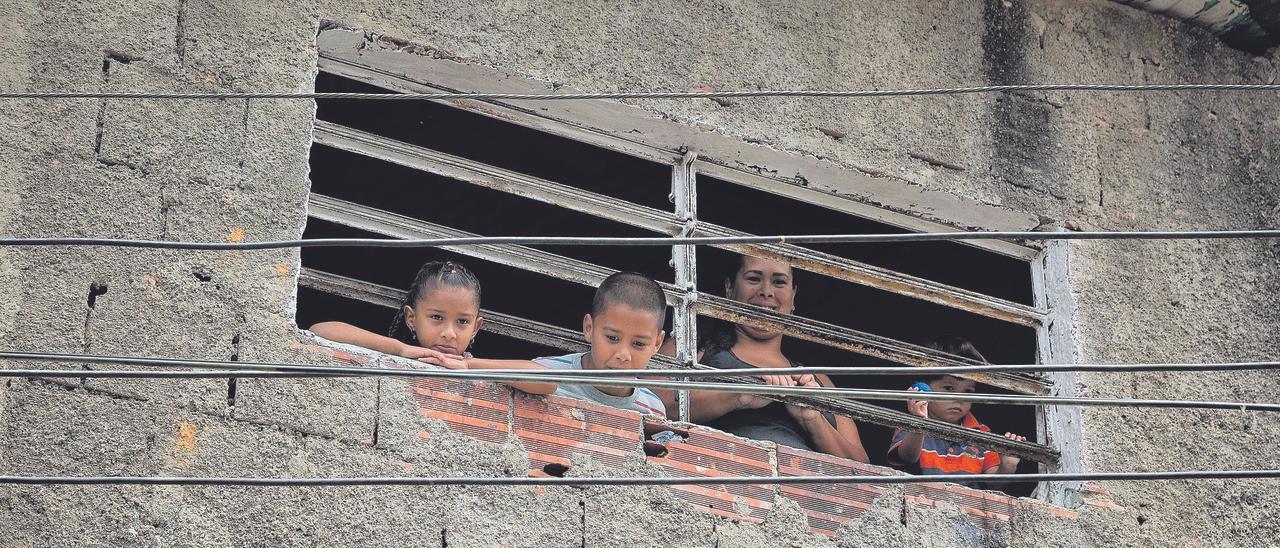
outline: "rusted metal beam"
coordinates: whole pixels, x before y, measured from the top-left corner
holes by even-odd
[[[923,367],[934,365],[972,365],[976,362],[896,340],[798,316],[781,314],[768,309],[698,292],[691,307],[700,314],[769,329],[777,329],[790,336],[908,365]],[[471,237],[475,234],[384,211],[312,192],[308,207],[311,217],[396,238]],[[457,253],[593,287],[617,271],[575,259],[519,245],[477,245],[445,248]],[[1049,393],[1049,383],[1035,376],[1008,373],[964,374],[963,377],[1026,394],[1043,395]],[[672,284],[661,283],[669,305],[678,306],[687,291]]]
[[[554,326],[483,308],[480,316],[484,318],[482,330],[573,352],[589,351],[589,345],[583,341],[580,334]],[[403,301],[406,291],[305,267],[300,270],[298,284],[302,286],[347,298],[366,302],[396,310]]]
[[[683,150],[697,150],[701,155],[694,168],[713,177],[917,232],[944,232],[957,229],[1001,231],[1028,230],[1038,224],[1037,216],[926,188],[883,174],[872,174],[824,160],[760,146],[688,124],[671,121],[649,111],[615,101],[529,102],[525,101],[461,100],[440,102],[470,112],[664,164],[678,163]],[[319,70],[397,92],[429,92],[486,91],[520,93],[548,93],[547,83],[497,69],[399,51],[399,47],[389,48],[369,47],[362,33],[338,29],[323,31],[317,38]],[[1004,241],[990,240],[963,244],[1026,260],[1034,258],[1038,249]]]
[[[927,419],[867,403],[844,399],[816,397],[765,396],[776,401],[805,405],[824,411],[848,416],[856,420],[897,428],[919,430],[931,436],[992,449],[1004,454],[1013,454],[1041,462],[1055,463],[1059,455],[1053,449],[1032,442],[1016,442],[997,435],[931,419]],[[481,314],[485,319],[483,330],[580,353],[588,349],[578,332],[490,310],[482,310]],[[403,301],[404,291],[309,268],[303,268],[299,275],[299,285],[345,297],[395,309]],[[659,355],[652,360],[651,367],[700,369],[709,370],[714,368],[699,364],[683,364],[671,358]],[[711,377],[718,382],[753,384],[764,384],[761,380],[749,377]]]
[[[919,367],[980,365],[980,363],[966,358],[804,317],[779,313],[769,309],[708,294],[702,292],[694,306],[698,313],[730,322],[780,331],[789,336],[907,365]],[[1011,373],[967,373],[960,376],[986,384],[1032,395],[1048,395],[1052,387],[1049,382],[1037,376]]]
[[[381,210],[367,206],[319,194],[312,193],[309,198],[308,211],[311,217],[399,239],[459,238],[477,236],[476,234]],[[445,246],[441,248],[460,254],[530,271],[589,286],[594,288],[615,271],[601,266],[524,246],[483,244],[470,246]],[[678,296],[669,291],[668,304],[677,305]]]
[[[523,197],[575,210],[657,232],[675,236],[683,230],[685,221],[673,214],[565,185],[503,169],[320,120],[315,122],[315,141],[321,144]],[[787,244],[755,245],[715,245],[715,247],[787,262],[796,267],[831,277],[1017,324],[1034,327],[1040,323],[1046,313],[1024,305],[848,259]],[[696,236],[748,236],[748,233],[708,223],[698,223]]]

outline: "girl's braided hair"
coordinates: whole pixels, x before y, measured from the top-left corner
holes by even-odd
[[[478,279],[467,267],[452,261],[430,261],[421,267],[407,291],[405,299],[398,308],[396,315],[391,324],[388,334],[391,338],[413,345],[419,345],[415,334],[408,326],[404,317],[404,306],[414,306],[429,292],[443,285],[473,290],[477,305],[480,303],[481,287]]]

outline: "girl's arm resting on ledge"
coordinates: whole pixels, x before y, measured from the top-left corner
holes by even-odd
[[[371,332],[344,322],[334,321],[313,324],[309,330],[318,336],[336,342],[355,345],[388,354],[405,357],[422,357],[420,356],[408,356],[408,350],[411,346],[398,340]]]

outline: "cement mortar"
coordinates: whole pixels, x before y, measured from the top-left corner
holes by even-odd
[[[221,3],[181,0],[174,2],[11,3],[0,17],[0,88],[37,90],[310,90],[315,75],[315,31],[324,19],[428,45],[468,60],[588,91],[789,88],[846,89],[1054,82],[1276,82],[1280,59],[1231,51],[1198,29],[1102,0],[925,1],[830,6],[824,3],[633,2],[575,6],[537,1],[403,3],[386,1]],[[776,148],[819,157],[847,167],[1098,230],[1258,228],[1280,225],[1275,95],[1242,93],[1042,94],[867,100],[635,101],[642,108]],[[0,101],[0,228],[6,235],[104,236],[222,241],[296,238],[304,227],[312,101],[144,101]],[[13,474],[171,473],[277,475],[510,474],[523,467],[518,444],[495,448],[455,436],[417,414],[396,382],[256,381],[241,383],[233,410],[223,381],[90,381],[82,388],[75,379],[58,384],[15,381],[0,384],[0,463]],[[787,501],[763,527],[713,518],[649,490],[373,489],[51,488],[0,489],[4,545],[302,544],[611,545],[655,538],[672,544],[823,545],[831,541],[809,535]],[[5,249],[0,258],[0,330],[12,349],[322,363],[328,359],[292,349],[297,251],[213,253],[64,249]],[[1083,242],[1070,246],[1077,362],[1271,360],[1280,340],[1280,245],[1266,241]],[[978,535],[950,509],[902,509],[900,495],[886,496],[833,542],[841,544],[1072,546],[1133,545],[1266,546],[1280,536],[1268,481],[1107,483],[1122,511],[1083,508],[1078,520],[1020,511],[1005,530]],[[1269,468],[1279,464],[1265,451],[1280,433],[1275,421],[1259,414],[1088,409],[1084,415],[1085,470]],[[1276,375],[1246,372],[1210,375],[1080,375],[1080,395],[1269,400],[1279,387]],[[188,422],[199,440],[194,457],[174,448]],[[87,307],[91,284],[109,288]],[[368,444],[374,422],[380,425],[379,446]],[[821,128],[849,134],[835,140]]]

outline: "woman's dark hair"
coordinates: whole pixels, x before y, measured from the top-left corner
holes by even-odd
[[[404,306],[414,306],[429,292],[441,286],[459,287],[473,290],[478,307],[480,302],[481,287],[477,277],[463,265],[450,261],[430,261],[421,267],[407,290],[405,299],[398,308],[396,315],[391,324],[388,334],[391,338],[413,345],[418,345],[415,334],[408,328],[404,315]]]

